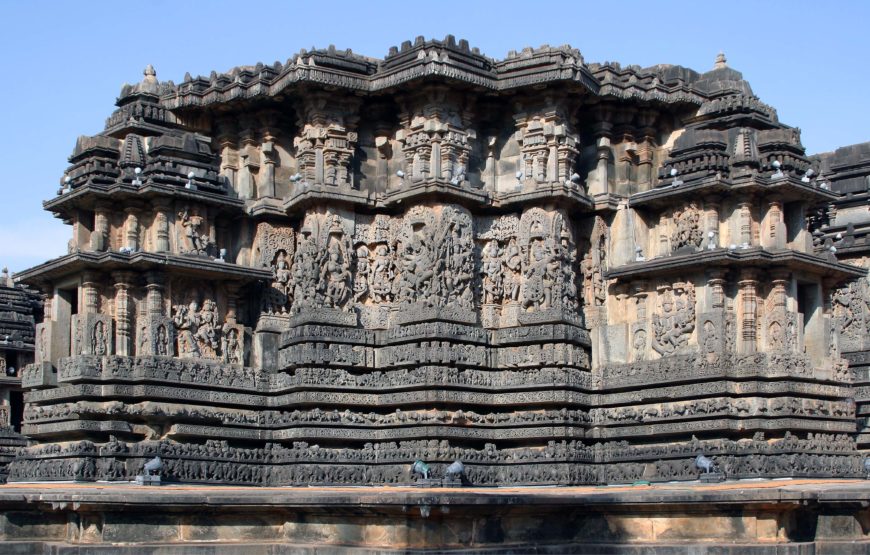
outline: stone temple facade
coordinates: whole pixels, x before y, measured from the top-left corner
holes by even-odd
[[[21,377],[23,368],[34,361],[35,319],[42,314],[41,298],[38,292],[15,283],[4,267],[0,276],[0,480],[5,481],[8,464],[27,441],[20,435],[24,407]]]
[[[303,51],[282,63],[241,67],[175,83],[159,81],[149,65],[140,84],[124,86],[103,133],[78,139],[60,189],[44,207],[72,226],[68,254],[21,273],[20,280],[44,292],[44,318],[36,328],[36,360],[24,370],[24,433],[35,441],[10,464],[9,481],[130,480],[157,454],[167,481],[254,485],[410,483],[414,460],[426,461],[435,480],[457,459],[465,465],[464,483],[473,485],[594,484],[698,479],[695,457],[703,453],[729,478],[782,477],[861,477],[870,410],[869,343],[867,178],[870,156],[859,148],[808,158],[798,129],[784,125],[722,56],[705,74],[677,66],[639,67],[589,63],[572,47],[526,49],[496,61],[449,37],[404,43],[380,60],[334,49]]]

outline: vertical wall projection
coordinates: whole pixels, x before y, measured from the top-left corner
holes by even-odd
[[[264,485],[405,483],[414,460],[426,461],[438,477],[452,461],[463,461],[469,484],[587,484],[698,478],[694,457],[704,453],[729,477],[860,476],[864,467],[856,445],[855,378],[840,351],[867,336],[854,318],[865,269],[838,261],[815,216],[838,197],[818,176],[821,161],[805,156],[798,130],[785,126],[723,58],[706,74],[675,66],[638,67],[588,63],[571,47],[527,49],[496,62],[448,36],[444,41],[408,41],[379,61],[336,49],[303,51],[282,64],[250,66],[173,83],[159,81],[150,65],[141,83],[125,86],[103,133],[78,139],[59,193],[45,207],[72,226],[69,254],[23,272],[19,279],[43,291],[45,318],[36,329],[36,360],[25,369],[24,434],[35,440],[9,466],[9,480],[127,480],[141,472],[144,461],[160,455],[165,481]]]

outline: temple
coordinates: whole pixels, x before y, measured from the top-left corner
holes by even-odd
[[[124,86],[103,133],[78,139],[58,192],[43,206],[71,227],[68,254],[17,274],[17,280],[43,292],[45,312],[35,330],[35,360],[22,371],[25,393],[22,432],[33,441],[8,465],[9,481],[132,481],[158,455],[166,482],[266,486],[295,485],[570,485],[697,480],[706,469],[698,456],[726,478],[858,478],[866,475],[861,449],[870,445],[870,298],[867,279],[869,151],[866,144],[815,156],[806,155],[798,129],[784,125],[721,53],[711,71],[587,62],[573,47],[526,49],[496,61],[448,36],[444,41],[416,39],[376,59],[333,48],[301,52],[287,60],[167,83],[149,65],[140,84]]]

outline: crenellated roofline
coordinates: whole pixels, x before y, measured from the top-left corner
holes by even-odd
[[[236,67],[225,73],[212,72],[208,77],[186,75],[182,83],[158,82],[150,65],[143,83],[123,87],[117,103],[122,107],[142,96],[168,110],[194,110],[224,103],[280,97],[301,88],[326,87],[364,96],[377,95],[424,81],[440,80],[491,93],[510,93],[544,85],[563,85],[568,89],[604,99],[668,105],[701,105],[711,100],[734,95],[753,97],[751,89],[740,73],[724,65],[724,57],[710,72],[702,73],[680,66],[660,65],[643,68],[635,65],[624,67],[614,62],[586,63],[578,50],[570,46],[528,48],[511,52],[502,60],[488,58],[462,40],[449,35],[443,40],[427,40],[421,37],[392,48],[384,58],[374,58],[335,48],[303,50],[281,62]]]

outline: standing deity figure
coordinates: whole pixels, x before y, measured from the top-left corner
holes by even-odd
[[[229,324],[224,324],[222,330],[221,349],[223,361],[232,364],[243,364],[243,345],[238,328]]]
[[[577,300],[577,294],[576,275],[575,268],[577,256],[575,246],[568,236],[564,235],[561,238],[560,253],[560,257],[562,269],[562,307],[569,310],[576,310],[578,305]]]
[[[217,351],[219,343],[218,340],[218,316],[217,307],[213,300],[208,299],[204,301],[198,317],[198,327],[193,337],[197,340],[201,355],[210,350],[213,352]]]
[[[318,252],[310,228],[304,228],[299,234],[297,240],[297,247],[294,255],[292,269],[293,311],[298,313],[300,310],[314,308],[315,304],[315,293],[318,277]]]
[[[365,245],[361,245],[357,248],[356,255],[356,272],[353,287],[354,292],[353,297],[354,303],[359,303],[369,294],[372,269],[369,256],[371,251]]]
[[[483,300],[484,304],[496,304],[501,301],[503,290],[503,278],[501,254],[502,254],[497,241],[493,238],[485,246],[482,252],[481,274],[483,275]]]
[[[391,285],[395,277],[390,248],[384,243],[376,245],[375,250],[374,262],[370,274],[370,287],[372,298],[375,302],[388,302],[392,300],[392,296]]]
[[[277,252],[276,258],[272,266],[274,278],[274,284],[277,289],[286,295],[289,291],[289,287],[291,276],[291,272],[289,263],[287,259],[286,253],[283,249]]]
[[[535,240],[530,247],[529,260],[525,270],[525,281],[522,288],[523,307],[527,309],[539,308],[546,309],[552,307],[552,294],[554,282],[554,277],[552,273],[553,257],[542,240]]]
[[[431,302],[430,298],[433,278],[435,271],[434,265],[435,259],[427,240],[422,237],[422,230],[415,229],[410,235],[409,240],[401,246],[400,269],[397,296],[400,300],[408,302]]]
[[[517,302],[519,299],[521,284],[522,259],[520,251],[515,238],[511,237],[505,250],[503,259],[504,263],[504,270],[503,286],[504,298],[509,302]]]
[[[207,239],[207,235],[200,233],[200,228],[203,223],[203,218],[196,213],[191,214],[186,207],[183,212],[179,213],[180,220],[183,227],[188,246],[188,251],[197,254],[201,254],[206,251]]]
[[[351,276],[345,255],[338,241],[333,241],[328,248],[327,257],[322,266],[320,278],[321,288],[325,289],[325,298],[327,305],[336,308],[348,308],[347,303],[350,297],[351,285],[350,287]]]
[[[187,306],[181,305],[174,307],[174,313],[173,322],[177,330],[178,354],[182,357],[193,357],[199,355],[199,350],[194,336],[198,330],[199,324],[199,307],[197,301],[193,301]]]
[[[464,306],[470,306],[472,302],[472,294],[471,285],[474,275],[473,262],[471,254],[471,243],[461,235],[458,222],[452,221],[448,227],[448,232],[445,236],[443,252],[444,257],[442,259],[446,266],[446,272],[441,275],[444,282],[444,288],[441,299],[447,304],[456,302]]]

